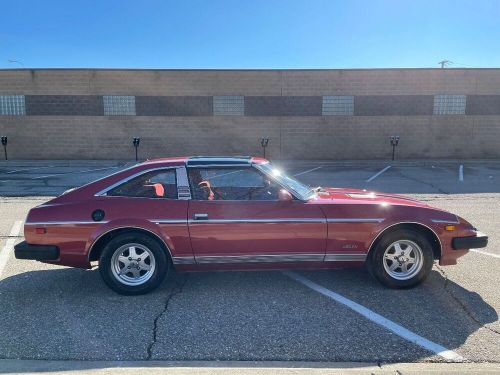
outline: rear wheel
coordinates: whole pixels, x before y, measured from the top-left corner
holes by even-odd
[[[390,232],[383,236],[378,242],[372,250],[368,259],[368,266],[370,271],[375,278],[385,286],[392,288],[408,288],[413,287],[421,283],[429,274],[433,264],[433,252],[431,244],[427,238],[417,231],[407,229]]]
[[[113,238],[104,248],[100,257],[99,266],[100,273],[105,283],[113,290],[118,293],[126,295],[136,295],[148,293],[159,286],[169,271],[170,266],[170,262],[162,246],[154,239],[146,235],[139,233],[126,233]]]

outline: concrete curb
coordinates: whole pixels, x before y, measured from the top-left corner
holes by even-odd
[[[85,374],[91,373],[116,374],[134,374],[138,373],[145,374],[161,373],[178,374],[304,374],[342,374],[346,373],[355,374],[453,374],[461,373],[474,374],[495,374],[500,372],[500,364],[496,363],[408,363],[386,364],[347,362],[299,362],[277,361],[266,362],[256,361],[85,361],[25,360],[2,359],[0,363],[0,374],[41,373],[48,373],[57,372]]]

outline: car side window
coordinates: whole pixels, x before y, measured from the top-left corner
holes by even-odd
[[[110,196],[138,197],[151,198],[156,198],[177,199],[176,174],[175,169],[170,169],[168,170],[160,170],[148,172],[134,178],[108,191],[106,195]]]
[[[196,200],[278,200],[278,194],[280,187],[275,181],[251,167],[228,167],[208,168],[189,168],[188,173],[192,194],[192,198]]]

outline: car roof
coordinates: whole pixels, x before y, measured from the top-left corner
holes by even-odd
[[[213,166],[222,165],[226,166],[231,165],[242,165],[261,164],[267,162],[267,160],[260,158],[248,156],[193,156],[189,157],[177,157],[163,158],[148,160],[142,164],[179,164],[184,164],[187,166]]]
[[[188,166],[196,166],[219,165],[251,165],[251,156],[237,156],[233,157],[217,156],[194,156],[187,159],[186,164]]]

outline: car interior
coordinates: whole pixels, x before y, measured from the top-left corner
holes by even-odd
[[[190,168],[188,171],[189,178],[191,185],[193,199],[198,200],[278,200],[278,194],[280,187],[274,181],[251,168],[239,169],[205,168]]]

